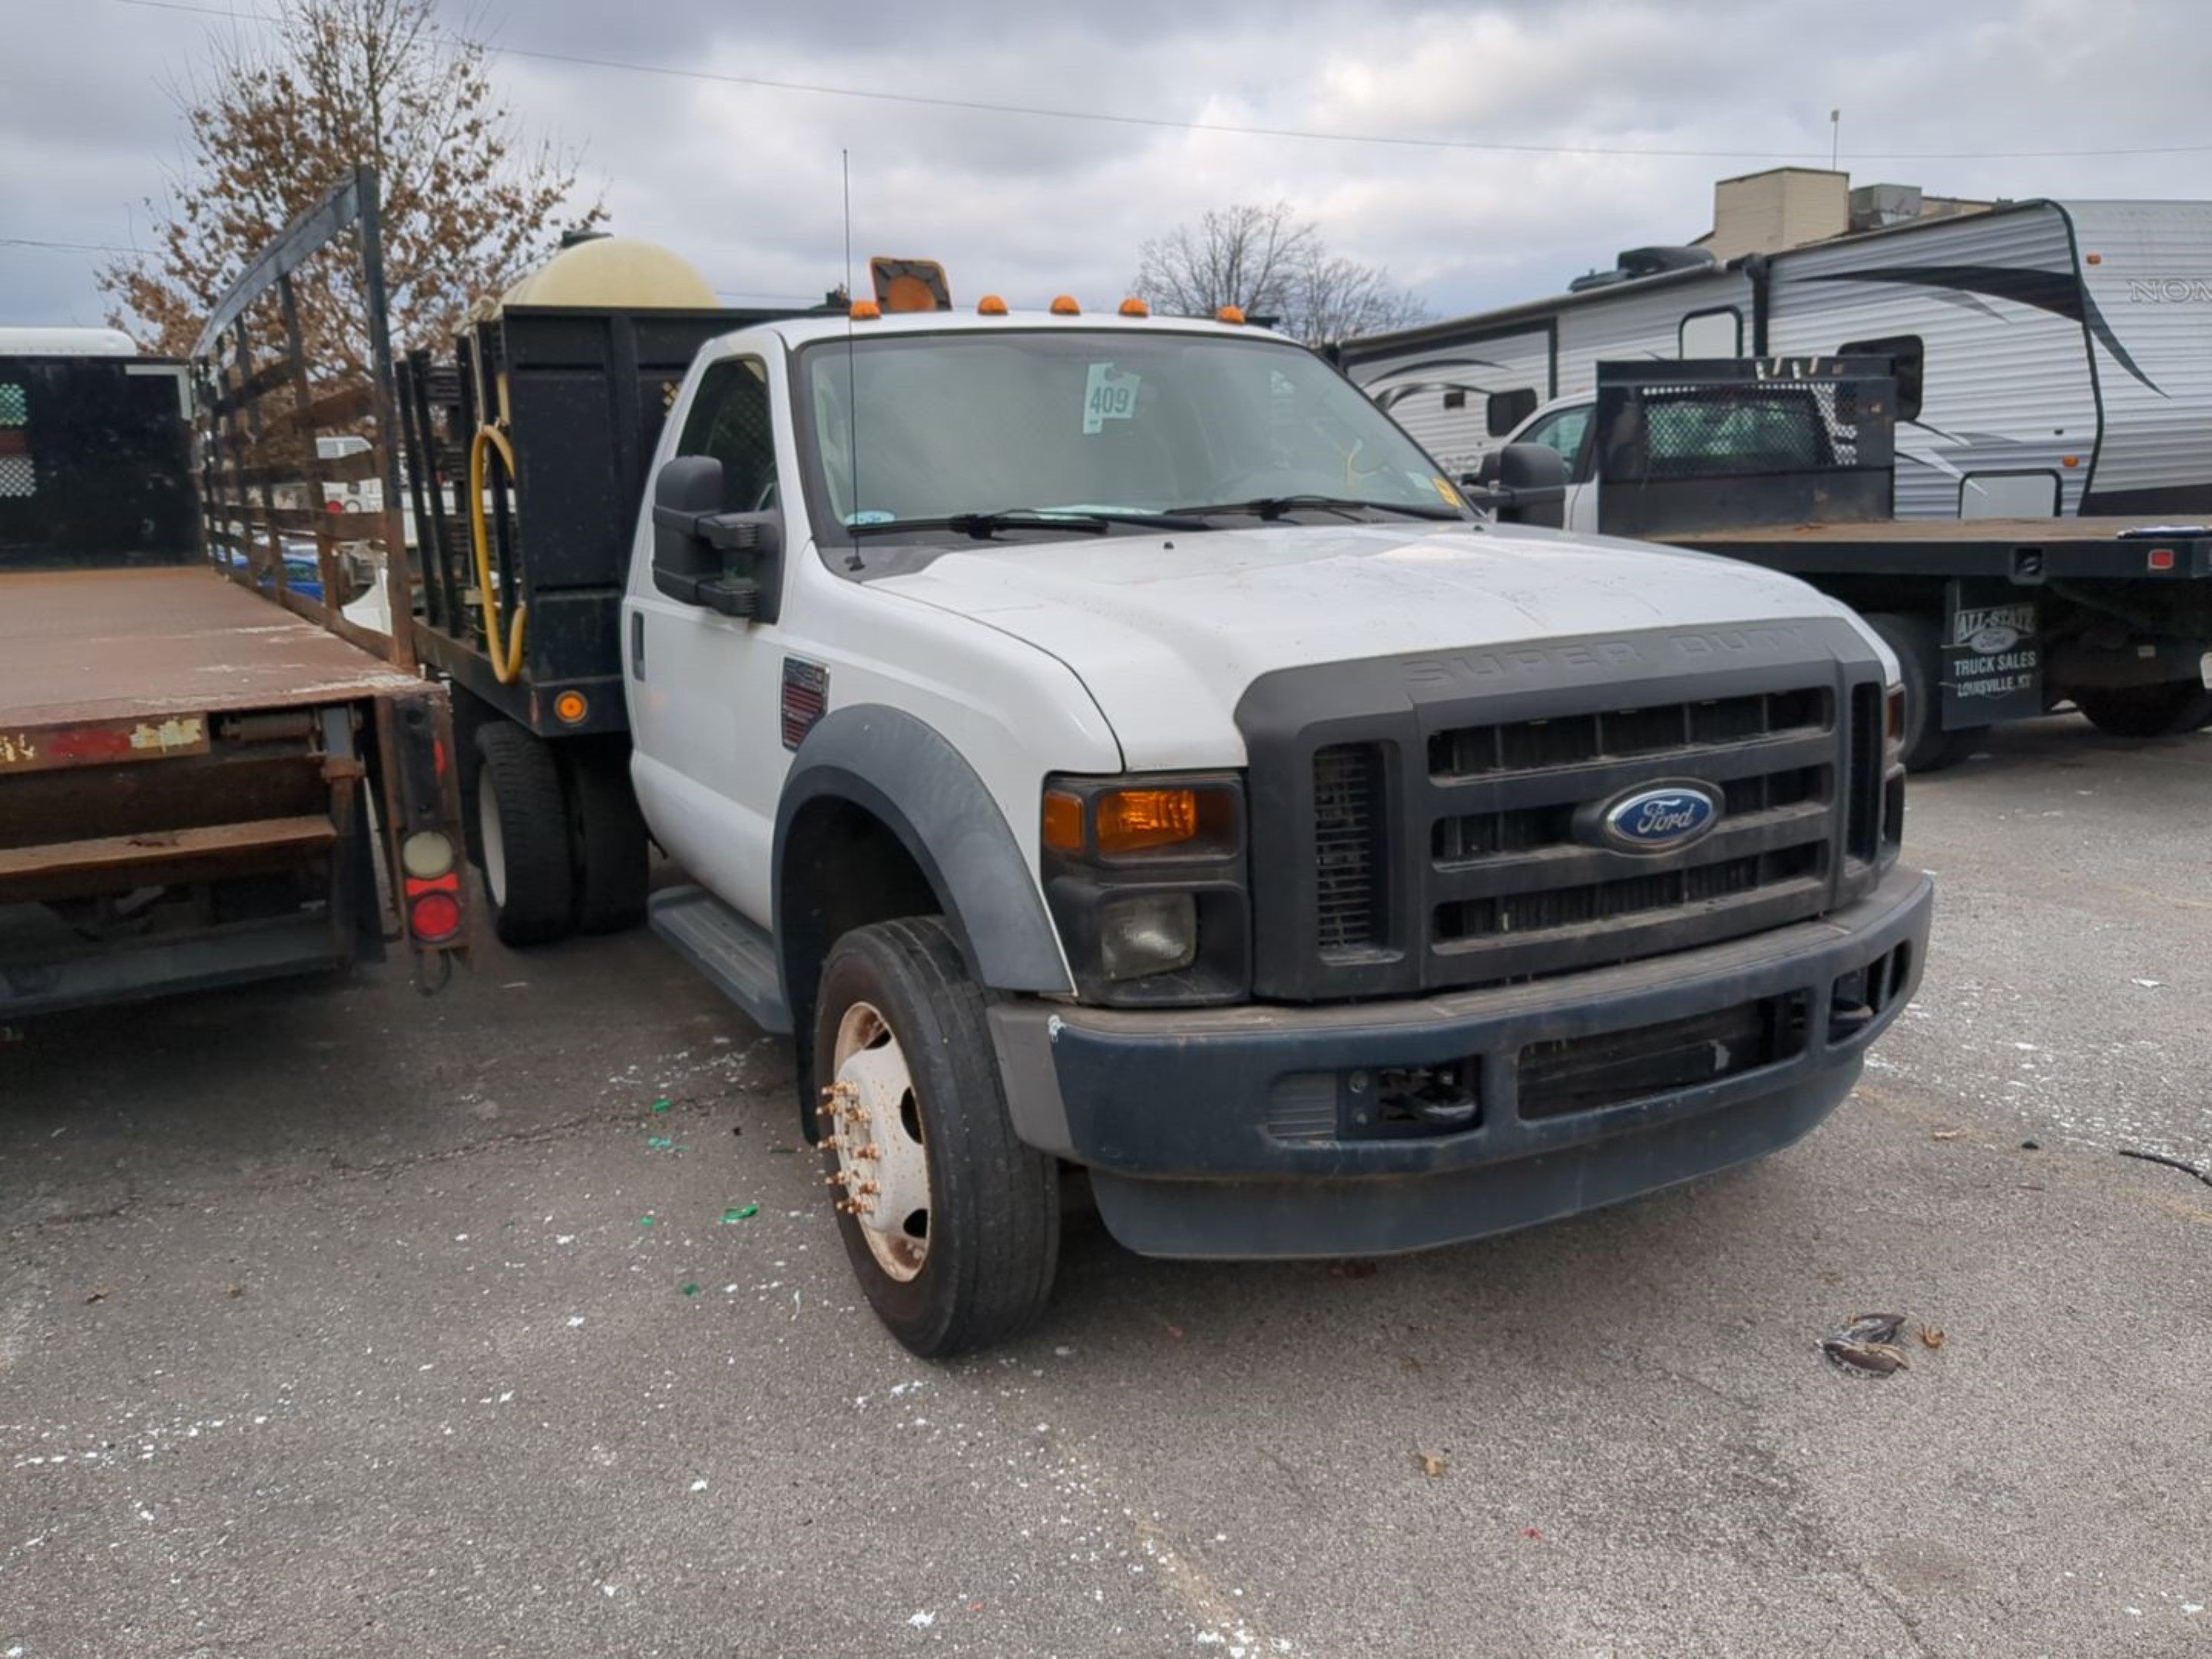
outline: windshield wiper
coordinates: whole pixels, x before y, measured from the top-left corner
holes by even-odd
[[[1009,529],[1058,529],[1100,535],[1116,524],[1181,530],[1206,529],[1203,520],[1188,515],[1109,508],[1052,508],[1016,507],[991,512],[889,520],[848,526],[855,535],[917,531],[943,530],[984,539]]]
[[[1456,522],[1464,515],[1443,505],[1431,507],[1307,493],[1262,497],[1241,501],[1178,507],[1170,510],[1177,514],[1217,515],[1245,514],[1273,521],[1294,510],[1330,511],[1353,519],[1366,512],[1397,514],[1424,520]]]

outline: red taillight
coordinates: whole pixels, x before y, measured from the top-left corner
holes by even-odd
[[[2148,556],[2148,568],[2154,571],[2165,571],[2175,568],[2176,558],[2173,550],[2166,548],[2155,548],[2149,550]]]
[[[410,931],[417,941],[432,944],[448,942],[461,932],[464,921],[458,872],[449,872],[445,875],[428,879],[410,878],[405,882]]]

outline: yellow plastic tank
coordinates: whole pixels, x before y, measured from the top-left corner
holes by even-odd
[[[599,307],[625,309],[715,309],[720,303],[706,278],[684,258],[662,246],[639,239],[607,235],[579,240],[562,250],[541,267],[520,278],[499,298],[498,306]]]

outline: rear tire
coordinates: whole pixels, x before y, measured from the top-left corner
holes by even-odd
[[[914,1354],[938,1358],[995,1345],[1029,1327],[1046,1306],[1056,1267],[1060,1224],[1058,1165],[1015,1137],[985,1018],[983,1000],[944,922],[925,916],[875,924],[846,933],[833,947],[823,969],[813,1023],[813,1067],[837,1144],[823,1146],[830,1195],[860,1197],[870,1214],[838,1213],[838,1226],[862,1291],[883,1324]],[[862,1196],[863,1180],[878,1190]]]
[[[587,935],[626,931],[642,924],[647,914],[650,869],[647,829],[628,775],[626,749],[618,744],[578,738],[564,745],[575,890],[574,927]]]
[[[1899,661],[1905,696],[1904,755],[1908,771],[1923,774],[1945,769],[1965,758],[1988,733],[1985,726],[1945,732],[1940,724],[1941,638],[1936,624],[1924,615],[1901,613],[1870,613],[1863,618],[1882,639]]]
[[[2212,720],[2212,691],[2191,680],[2129,687],[2085,689],[2072,693],[2075,706],[2101,733],[2125,738],[2147,738],[2187,734]]]
[[[575,882],[570,855],[568,811],[558,763],[549,744],[513,721],[500,720],[480,726],[475,741],[481,764],[471,807],[486,892],[498,939],[510,947],[546,944],[564,938],[573,930]]]

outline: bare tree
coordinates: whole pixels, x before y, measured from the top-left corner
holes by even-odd
[[[211,33],[204,64],[173,95],[191,131],[185,164],[169,178],[167,201],[146,203],[157,224],[156,250],[111,263],[98,278],[115,303],[110,318],[155,350],[179,356],[190,349],[211,305],[258,248],[361,161],[374,162],[380,178],[388,307],[396,343],[422,344],[450,328],[477,299],[497,291],[556,246],[563,226],[586,227],[605,217],[598,199],[574,209],[576,159],[546,139],[527,139],[489,82],[483,44],[448,32],[438,21],[436,0],[280,0],[273,29],[251,44]],[[311,333],[335,331],[359,297],[333,289],[339,276],[303,273],[301,302]]]
[[[1237,306],[1250,316],[1273,318],[1284,331],[1314,345],[1406,325],[1426,317],[1426,307],[1411,293],[1393,286],[1385,270],[1328,252],[1316,223],[1297,220],[1290,204],[1242,204],[1206,212],[1195,227],[1185,225],[1142,244],[1134,290],[1164,313],[1210,317],[1224,306]]]

